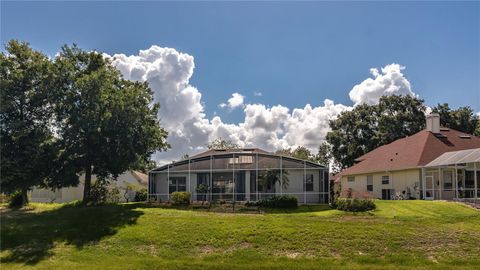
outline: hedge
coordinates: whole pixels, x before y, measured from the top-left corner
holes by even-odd
[[[376,209],[376,206],[374,201],[370,199],[344,198],[338,198],[336,201],[336,209],[344,211],[355,212],[363,212],[372,210]]]
[[[253,203],[249,203],[250,205],[254,205],[259,207],[270,208],[294,208],[298,207],[298,201],[296,197],[294,196],[283,195],[281,196],[273,196],[268,198],[262,199],[258,201]]]
[[[191,200],[191,193],[189,192],[173,192],[170,199],[172,205],[189,205]]]

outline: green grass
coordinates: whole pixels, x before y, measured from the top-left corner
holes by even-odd
[[[261,214],[219,213],[151,207],[141,204],[126,204],[84,208],[79,206],[52,204],[33,204],[30,209],[13,211],[1,210],[1,269],[194,269],[198,268],[213,269],[341,269],[480,269],[480,212],[459,203],[418,201],[377,201],[377,211],[371,213],[354,214],[331,210],[325,206],[306,206],[294,211],[272,211]]]

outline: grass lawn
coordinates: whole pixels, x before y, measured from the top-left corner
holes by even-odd
[[[359,214],[343,213],[325,206],[303,207],[287,213],[282,211],[260,214],[217,213],[152,207],[142,204],[124,204],[85,208],[77,206],[54,204],[33,204],[32,209],[12,211],[3,209],[1,215],[1,269],[193,269],[197,268],[216,269],[305,269],[310,268],[333,269],[480,269],[480,212],[458,203],[432,201],[377,201],[378,208],[374,213]]]

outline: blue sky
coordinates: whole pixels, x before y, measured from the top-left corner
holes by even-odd
[[[28,41],[35,48],[53,56],[62,44],[76,43],[86,50],[96,49],[112,55],[116,53],[134,54],[153,45],[172,48],[195,57],[195,70],[189,82],[201,92],[206,117],[211,119],[216,111],[226,123],[237,123],[244,120],[244,112],[240,109],[231,111],[217,107],[235,92],[245,95],[245,103],[261,103],[268,107],[279,104],[291,108],[303,108],[307,103],[313,106],[322,106],[325,98],[349,106],[353,104],[348,95],[353,86],[372,76],[369,72],[369,68],[381,68],[394,62],[407,67],[402,71],[410,83],[412,91],[424,98],[429,105],[447,101],[453,107],[468,105],[480,112],[480,2],[408,2],[404,3],[396,2],[255,2],[194,2],[169,3],[157,2],[8,2],[1,1],[1,41],[3,45],[12,38]],[[263,96],[253,96],[254,91],[261,91]]]

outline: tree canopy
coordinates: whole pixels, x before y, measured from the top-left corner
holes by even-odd
[[[304,146],[298,146],[297,148],[293,149],[289,148],[281,149],[276,151],[275,154],[280,155],[288,156],[304,160],[308,160],[313,162],[317,162],[317,159],[315,155],[311,153],[309,149]]]
[[[468,106],[463,106],[456,109],[451,109],[448,103],[442,103],[444,104],[439,104],[433,108],[432,107],[432,112],[438,113],[440,116],[440,122],[441,126],[454,129],[460,131],[470,134],[480,136],[480,120],[478,116],[474,112],[472,108]]]
[[[207,148],[210,150],[215,149],[239,149],[240,147],[239,145],[235,143],[230,140],[227,140],[223,138],[220,137],[212,141],[207,144]]]
[[[124,80],[122,76],[101,53],[84,51],[76,46],[64,46],[58,56],[52,60],[41,53],[30,48],[28,44],[12,40],[6,47],[6,51],[0,54],[1,95],[0,100],[2,178],[0,183],[3,191],[11,192],[21,190],[26,200],[26,192],[34,186],[57,188],[78,184],[78,174],[85,173],[84,202],[89,201],[92,174],[96,174],[99,180],[114,179],[129,168],[147,170],[152,164],[150,157],[155,151],[164,150],[170,145],[166,142],[167,132],[161,127],[157,118],[159,104],[153,102],[153,94],[146,83]]]
[[[337,119],[330,121],[331,130],[327,135],[326,140],[331,149],[331,154],[339,170],[353,165],[356,158],[382,145],[387,144],[397,139],[414,134],[423,129],[425,125],[425,107],[422,100],[411,96],[393,96],[382,96],[378,104],[374,105],[361,104],[357,106],[352,110],[341,113]]]
[[[75,46],[64,46],[55,60],[54,64],[56,77],[55,82],[56,111],[58,127],[58,134],[61,140],[63,149],[62,155],[66,156],[80,169],[85,173],[84,201],[88,203],[91,184],[91,175],[95,174],[99,179],[114,178],[132,166],[141,163],[148,164],[149,157],[157,150],[165,150],[168,146],[166,141],[167,133],[161,126],[157,118],[159,104],[153,103],[153,94],[146,83],[134,82],[123,79],[120,73],[98,52],[86,52]]]
[[[54,135],[52,126],[53,110],[51,84],[53,77],[53,66],[49,59],[43,54],[30,48],[28,43],[12,40],[6,45],[5,52],[0,53],[0,70],[1,94],[0,98],[1,160],[1,187],[3,192],[21,191],[24,205],[28,201],[27,192],[32,186],[46,186],[54,183],[65,186],[76,184],[78,179],[74,172],[65,170],[58,157],[58,149]]]

